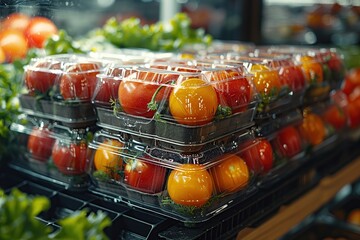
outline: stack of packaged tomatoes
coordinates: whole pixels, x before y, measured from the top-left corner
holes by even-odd
[[[27,91],[19,96],[20,104],[22,113],[17,121],[11,125],[11,129],[18,133],[20,156],[10,162],[10,166],[34,177],[55,183],[66,188],[79,189],[86,189],[89,184],[89,178],[86,172],[86,168],[88,144],[88,139],[96,129],[96,115],[91,101],[97,80],[96,76],[105,68],[106,63],[86,56],[78,55],[58,55],[32,59],[31,63],[24,68],[24,84]]]
[[[347,125],[343,96],[338,92],[344,77],[344,68],[341,55],[333,49],[313,49],[287,46],[269,47],[243,46],[238,43],[231,46],[216,47],[200,53],[164,54],[147,52],[143,55],[137,50],[137,57],[113,54],[99,53],[86,56],[74,55],[50,56],[33,60],[25,69],[24,82],[29,92],[20,96],[20,103],[25,116],[11,126],[18,133],[23,152],[22,157],[11,162],[12,167],[49,181],[56,181],[70,188],[85,189],[99,195],[162,214],[187,223],[197,223],[205,221],[253,196],[262,187],[272,185],[284,179],[309,160],[313,154],[336,145]]]

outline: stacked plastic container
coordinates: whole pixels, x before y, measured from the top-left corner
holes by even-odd
[[[242,65],[212,64],[203,62],[173,59],[165,61],[158,61],[140,66],[121,66],[109,68],[104,74],[98,75],[98,93],[103,89],[108,88],[109,95],[105,99],[95,94],[93,99],[99,119],[98,124],[102,129],[96,133],[90,147],[92,151],[89,162],[88,171],[95,184],[90,188],[92,192],[122,200],[139,207],[146,208],[187,223],[197,223],[205,221],[237,203],[246,199],[256,192],[256,178],[261,166],[256,162],[258,157],[253,155],[243,158],[240,154],[254,144],[255,137],[252,129],[258,101],[258,94],[252,83],[252,76]]]
[[[62,187],[77,190],[86,190],[91,182],[85,170],[87,158],[87,147],[93,133],[96,129],[96,114],[91,101],[96,86],[97,76],[105,67],[108,63],[83,55],[75,55],[69,54],[44,57],[33,59],[24,69],[24,85],[27,91],[19,96],[22,115],[11,126],[12,131],[16,132],[19,140],[20,157],[16,157],[10,162],[10,166],[32,177],[44,180]]]

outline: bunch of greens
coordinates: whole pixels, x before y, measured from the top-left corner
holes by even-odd
[[[82,210],[75,213],[58,221],[60,228],[56,230],[37,219],[36,216],[43,211],[47,210],[50,206],[49,199],[43,196],[32,196],[24,194],[15,188],[7,195],[0,189],[0,238],[5,240],[9,239],[35,240],[56,239],[68,239],[91,240],[97,240],[108,239],[103,230],[112,223],[111,222],[104,212],[90,213],[88,216],[86,210]]]
[[[106,40],[118,47],[123,48],[144,48],[155,51],[173,51],[180,50],[185,46],[189,44],[201,44],[208,45],[212,42],[212,37],[206,33],[203,28],[195,29],[191,29],[191,20],[185,13],[179,13],[167,22],[159,22],[149,25],[142,25],[140,19],[136,18],[131,18],[121,21],[119,21],[114,18],[110,18],[101,29],[97,30],[97,34],[104,36]]]

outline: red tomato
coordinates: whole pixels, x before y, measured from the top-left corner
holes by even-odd
[[[27,146],[28,151],[31,155],[33,159],[43,162],[45,162],[50,158],[55,140],[51,135],[51,134],[50,130],[46,127],[34,127],[32,131],[29,136]]]
[[[7,29],[0,32],[0,46],[5,54],[6,58],[6,61],[11,62],[15,60],[15,59],[19,59],[24,58],[28,50],[26,39],[20,31],[11,29]]]
[[[52,36],[57,34],[58,30],[56,26],[53,21],[45,17],[33,17],[25,30],[25,34],[28,44],[29,47],[41,48],[44,47],[44,44],[47,39]]]
[[[220,163],[210,169],[210,173],[213,179],[217,195],[218,194],[225,192],[229,193],[238,191],[238,190],[242,189],[247,186],[250,178],[249,170],[244,160],[240,157],[236,155],[232,154],[226,154],[220,161]]]
[[[57,73],[52,70],[59,70],[61,66],[60,67],[60,63],[46,62],[44,62],[40,61],[33,65],[35,66],[27,67],[25,69],[25,74],[24,72],[25,78],[25,84],[27,88],[31,94],[36,93],[42,93],[42,94],[46,93],[49,89],[53,87],[57,79],[60,78],[60,73]]]
[[[87,147],[86,143],[82,142],[78,143],[69,143],[71,144],[60,142],[62,141],[57,141],[54,146],[52,152],[52,158],[55,165],[60,172],[66,175],[76,175],[81,174],[85,172],[86,163],[87,159]]]
[[[148,105],[151,101],[155,93],[159,88],[161,83],[167,82],[167,80],[161,79],[159,81],[159,75],[155,73],[151,72],[140,72],[137,76],[137,80],[127,79],[122,80],[119,86],[118,92],[118,96],[120,104],[124,112],[133,115],[145,117],[149,118],[153,117],[156,111],[155,109],[150,109]],[[167,97],[165,93],[166,87],[162,87],[156,94],[155,100],[157,104]]]
[[[2,23],[3,30],[4,29],[12,29],[17,30],[21,32],[24,32],[30,22],[30,18],[28,15],[21,13],[13,13],[9,15],[8,15]]]
[[[279,71],[279,73],[280,83],[284,86],[288,86],[291,90],[296,92],[301,90],[305,88],[306,84],[306,81],[305,76],[301,68],[302,67],[297,66],[293,66],[281,67]]]
[[[345,111],[348,121],[347,123],[350,128],[356,128],[360,126],[360,107],[359,100],[355,100],[357,99],[347,102],[349,103],[345,106]]]
[[[358,86],[360,85],[360,67],[356,68],[354,68],[349,71],[348,72],[345,77],[345,81],[349,81],[355,85]]]
[[[89,101],[92,97],[96,86],[97,76],[100,72],[100,65],[93,63],[79,63],[69,67],[63,74],[60,81],[60,92],[62,96],[65,100],[80,100]]]
[[[110,100],[114,100],[117,98],[117,94],[121,80],[113,77],[101,77],[103,78],[98,78],[97,85],[94,92],[94,102],[98,104],[106,104],[106,105],[110,104]]]
[[[357,85],[353,82],[347,77],[344,78],[346,79],[344,79],[342,84],[341,89],[345,94],[349,96],[353,91],[355,87],[356,88]]]
[[[247,107],[251,99],[251,87],[248,80],[245,76],[241,76],[240,73],[233,71],[225,71],[225,70],[218,74],[212,77],[211,81],[216,81],[217,83],[213,85],[218,95],[219,101],[221,105],[230,107],[233,113],[241,112],[247,109]]]
[[[298,130],[293,126],[289,126],[282,128],[276,135],[276,136],[274,140],[274,145],[282,157],[289,158],[294,157],[294,156],[302,151],[302,147],[301,136]]]
[[[137,159],[133,159],[135,160],[131,160],[126,164],[124,172],[124,182],[133,188],[147,193],[157,193],[163,190],[164,185],[165,181],[165,176],[166,170],[165,168],[150,162],[144,161]]]
[[[346,121],[347,121],[345,113],[341,108],[335,105],[331,105],[325,112],[323,115],[324,118],[326,122],[330,124],[333,127],[338,130],[341,129],[346,126]]]
[[[249,168],[250,169],[256,172],[260,172],[260,170],[265,173],[269,172],[272,168],[274,163],[274,158],[273,149],[270,143],[267,139],[263,138],[258,138],[255,143],[254,141],[251,145],[247,144],[244,145],[244,150],[240,153],[241,157],[245,160],[246,163]]]

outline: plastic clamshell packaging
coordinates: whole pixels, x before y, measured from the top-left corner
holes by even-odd
[[[307,159],[307,152],[306,152],[308,144],[302,137],[299,130],[299,126],[301,125],[303,118],[301,109],[294,109],[294,110],[278,115],[273,119],[265,121],[255,126],[256,130],[255,131],[257,136],[256,141],[257,143],[249,150],[258,152],[261,157],[259,161],[263,164],[263,170],[259,178],[258,185],[265,188],[269,187],[294,173]]]
[[[18,121],[11,124],[11,130],[16,134],[20,152],[19,157],[14,158],[9,162],[9,166],[32,177],[44,180],[48,182],[53,183],[62,187],[77,190],[86,190],[90,181],[85,169],[86,165],[88,147],[87,140],[94,130],[90,128],[82,129],[75,129],[62,126],[48,120],[24,115],[20,115]]]
[[[123,75],[116,79],[100,76],[98,82],[105,84],[105,80],[115,89],[108,91],[116,95],[111,109],[99,106],[107,104],[97,103],[97,112],[100,126],[117,130],[140,136],[151,141],[155,140],[174,144],[174,150],[179,146],[182,152],[184,147],[199,144],[203,144],[252,125],[256,107],[258,102],[258,95],[251,82],[251,76],[242,66],[208,65],[210,66],[199,65],[191,67],[186,65],[182,66],[170,66],[165,70],[159,65],[154,65],[134,68],[118,71],[126,74],[125,78]],[[109,111],[114,110],[114,117]],[[95,95],[94,100],[99,98]]]
[[[231,52],[219,54],[211,54],[205,57],[215,62],[222,62],[230,64],[230,63],[243,65],[253,76],[253,83],[260,97],[260,101],[257,109],[255,118],[260,119],[267,118],[273,114],[276,114],[301,106],[307,84],[302,70],[298,64],[294,60],[291,56],[285,55],[270,54],[258,56],[248,53],[248,55]]]
[[[89,148],[91,150],[88,168],[88,172],[94,183],[90,188],[91,192],[122,201],[138,207],[148,209],[187,223],[197,223],[205,221],[218,214],[232,205],[248,198],[256,192],[256,179],[260,166],[255,162],[259,157],[249,154],[246,159],[240,156],[243,151],[254,144],[253,134],[249,131],[244,131],[233,144],[222,147],[215,145],[205,151],[189,154],[178,153],[151,146],[139,145],[124,140],[121,135],[103,129],[95,133],[94,140],[90,143]],[[257,166],[252,168],[248,166]]]

